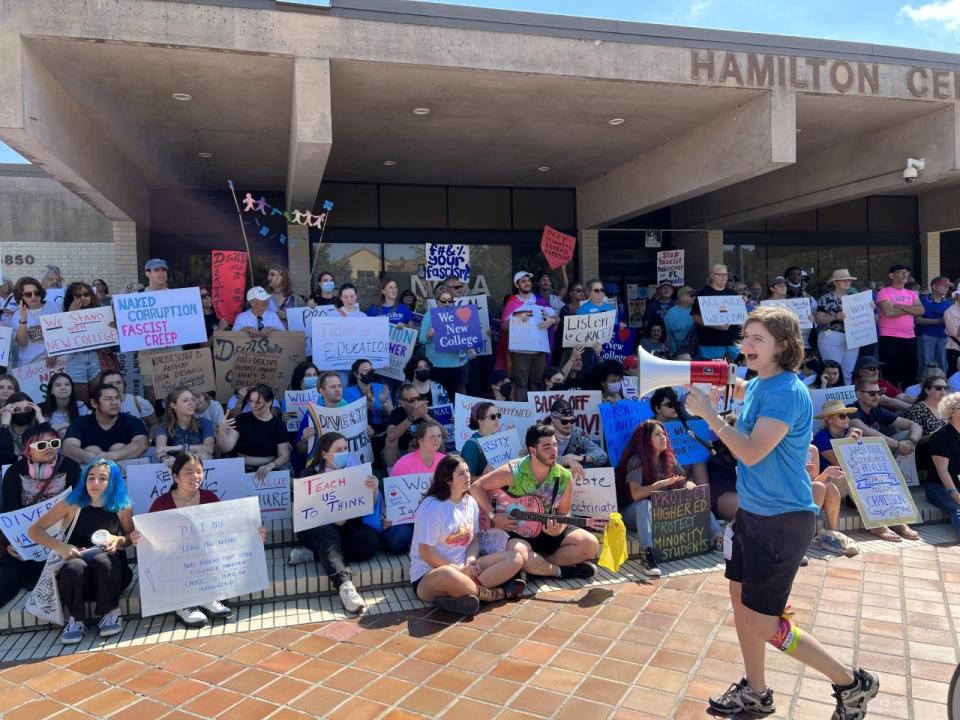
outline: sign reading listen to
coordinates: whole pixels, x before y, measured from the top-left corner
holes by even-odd
[[[349,370],[354,362],[359,359],[368,360],[374,368],[384,368],[390,364],[390,332],[389,321],[386,316],[374,317],[345,317],[337,316],[312,317],[313,361],[323,369]]]
[[[575,250],[576,238],[561,232],[545,224],[542,234],[540,248],[550,267],[554,270],[571,261]]]
[[[113,310],[109,307],[97,307],[40,316],[41,328],[48,356],[53,356],[106,347],[117,344],[118,340],[117,331],[115,327]]]
[[[567,315],[564,319],[564,324],[562,342],[562,347],[591,346],[595,344],[604,345],[612,339],[616,323],[616,310],[612,310],[584,315]]]
[[[394,525],[413,523],[415,512],[432,481],[432,476],[429,472],[420,474],[411,474],[384,478],[383,482],[386,519]]]
[[[920,522],[920,517],[904,478],[884,439],[879,437],[865,437],[858,440],[848,438],[831,440],[831,445],[846,475],[851,493],[859,511],[865,528],[871,528]]]
[[[701,485],[691,490],[681,489],[653,492],[650,496],[655,559],[659,562],[678,560],[711,551],[712,543],[710,532],[710,485]]]
[[[199,288],[194,287],[153,292],[113,295],[113,305],[121,351],[132,351],[167,347],[172,345],[207,342],[207,334],[201,304]]]
[[[246,252],[236,251],[212,250],[212,301],[216,315],[232,325],[243,307],[245,292],[248,257]]]
[[[298,532],[315,527],[366,515],[374,510],[374,500],[371,491],[366,485],[367,478],[372,475],[371,463],[364,463],[353,467],[332,471],[294,480],[293,521],[294,531]]]
[[[443,245],[426,243],[426,281],[441,281],[451,276],[455,276],[462,281],[468,281],[470,277],[469,246],[465,245]]]
[[[479,315],[475,305],[465,305],[455,308],[430,308],[431,327],[434,331],[433,341],[436,352],[441,353],[460,352],[470,350],[476,351],[482,347],[483,341]]]

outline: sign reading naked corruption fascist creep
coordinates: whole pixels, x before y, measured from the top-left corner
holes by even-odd
[[[218,331],[213,334],[213,356],[216,378],[216,393],[218,402],[227,402],[235,389],[234,371],[238,356],[255,354],[268,356],[277,359],[274,379],[268,383],[271,387],[288,387],[292,373],[296,366],[305,359],[304,346],[304,337],[302,332],[275,332],[264,338],[251,338],[245,332]],[[246,373],[250,366],[247,357],[240,362],[248,364],[242,366]]]
[[[121,351],[131,351],[146,350],[193,343],[206,343],[208,339],[201,304],[199,288],[194,287],[161,291],[117,295],[113,296],[113,306]]]

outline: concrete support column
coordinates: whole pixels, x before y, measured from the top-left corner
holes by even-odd
[[[113,293],[121,293],[128,282],[146,283],[142,270],[142,265],[138,256],[137,237],[137,223],[128,221],[112,221],[113,245],[113,282],[108,281],[109,287]]]
[[[324,174],[332,143],[332,121],[329,59],[296,58],[294,70],[294,87],[291,117],[286,192],[287,208],[313,209],[316,203],[318,190]]]
[[[922,232],[920,236],[921,242],[921,256],[920,271],[921,275],[918,279],[924,289],[929,287],[930,280],[941,274],[940,267],[941,248],[940,239],[940,232]]]
[[[303,224],[287,224],[287,251],[288,257],[287,262],[294,293],[309,297],[312,291],[310,287],[310,267],[311,257],[309,239],[309,229]]]
[[[707,233],[707,246],[708,268],[713,265],[723,263],[723,244],[724,232],[721,230],[709,230]]]
[[[599,244],[598,239],[599,231],[586,229],[579,231],[578,244],[580,271],[580,280],[587,283],[590,279],[599,277]],[[575,278],[571,277],[569,281],[573,282]]]

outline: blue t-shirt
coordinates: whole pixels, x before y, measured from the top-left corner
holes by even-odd
[[[372,426],[385,425],[388,419],[388,415],[383,406],[381,399],[385,386],[379,383],[371,383],[371,387],[374,401],[372,410],[368,404],[368,423]],[[358,385],[348,385],[343,392],[343,399],[348,404],[354,402],[363,396]]]
[[[406,304],[398,303],[393,306],[382,306],[374,304],[370,306],[366,312],[367,316],[373,317],[386,316],[390,324],[395,324],[402,323],[406,325],[411,324],[412,318],[412,312]]]
[[[616,310],[616,308],[608,303],[598,304],[589,301],[580,305],[577,310],[576,314],[581,315],[592,314]]]
[[[805,469],[812,430],[812,403],[808,389],[794,372],[783,372],[766,379],[754,378],[748,382],[742,411],[736,424],[740,431],[750,435],[760,418],[769,418],[783,422],[788,426],[788,433],[766,456],[751,467],[738,460],[738,474],[737,489],[740,507],[749,512],[766,516],[798,511],[820,512],[813,498],[811,481]]]
[[[924,311],[921,317],[927,319],[936,319],[942,321],[945,312],[954,302],[951,297],[945,297],[941,302],[934,302],[931,294],[921,294],[920,298]],[[928,325],[924,325],[916,324],[916,335],[923,335],[943,338],[946,337],[944,324]]]

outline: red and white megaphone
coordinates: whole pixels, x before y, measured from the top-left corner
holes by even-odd
[[[662,359],[651,354],[638,346],[638,395],[642,397],[657,389],[665,387],[689,385],[695,383],[703,383],[719,386],[732,386],[736,378],[736,367],[722,360],[706,361],[677,361]]]

